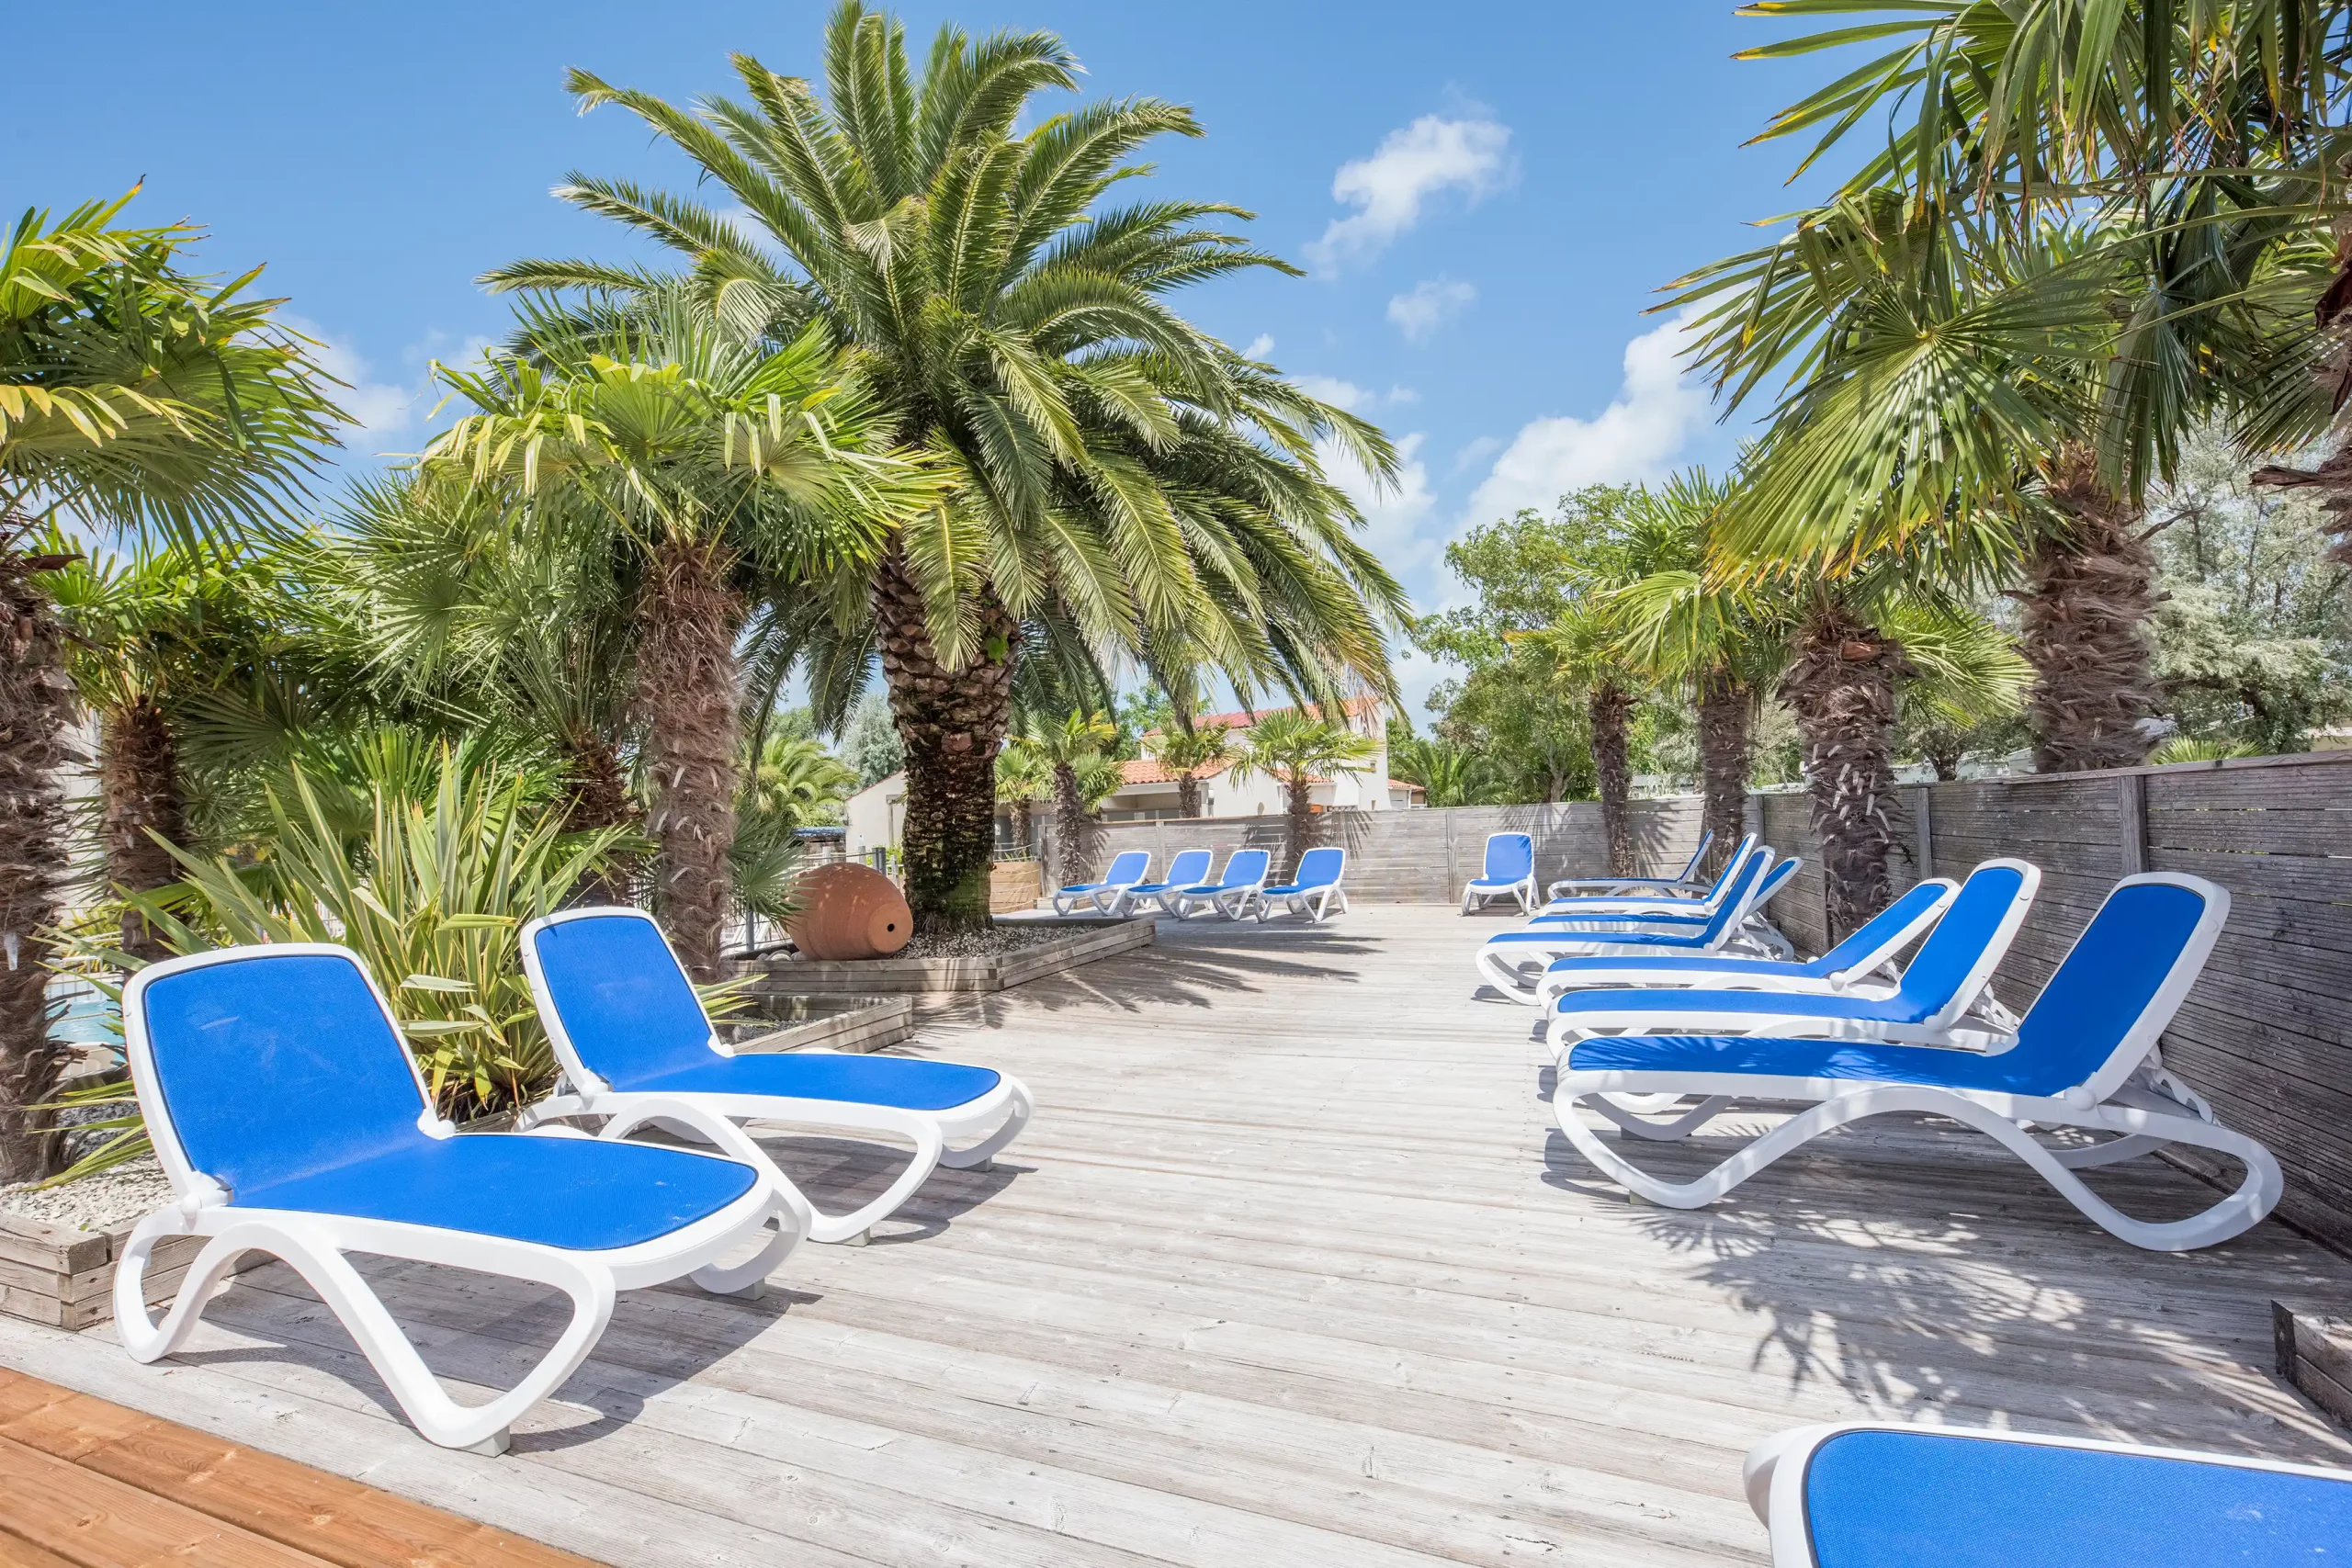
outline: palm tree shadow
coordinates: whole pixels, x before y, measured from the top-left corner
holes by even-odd
[[[1374,938],[1351,934],[1340,924],[1313,925],[1304,921],[1231,922],[1205,918],[1182,922],[1162,919],[1155,944],[1027,982],[1009,991],[960,999],[923,1011],[922,1021],[993,1028],[1033,1008],[1051,1013],[1108,1007],[1131,1015],[1170,1007],[1208,1010],[1223,998],[1261,991],[1269,983],[1358,985],[1362,975],[1348,963],[1377,949]],[[912,1042],[899,1049],[929,1048]]]
[[[2352,1291],[2352,1267],[2270,1223],[2224,1246],[2189,1254],[2148,1253],[2106,1235],[1997,1146],[1940,1119],[1885,1117],[1833,1134],[1781,1160],[1710,1206],[1685,1211],[1645,1204],[1592,1168],[1556,1129],[1546,1135],[1542,1179],[1548,1186],[1629,1212],[1631,1225],[1696,1269],[1688,1274],[1761,1325],[1748,1364],[1795,1389],[1826,1383],[1839,1389],[1861,1415],[1905,1419],[1928,1418],[2344,1463],[2352,1447],[2267,1371],[2272,1357],[2269,1298],[2295,1292],[2341,1300]],[[1691,1181],[1776,1122],[1781,1111],[1763,1106],[1732,1112],[1680,1145],[1613,1134],[1628,1158],[1664,1181]],[[2133,1214],[2165,1218],[2205,1207],[2216,1194],[2188,1173],[2146,1158],[2099,1174],[2102,1195]]]

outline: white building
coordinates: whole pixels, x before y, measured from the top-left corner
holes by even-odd
[[[1420,785],[1390,777],[1385,708],[1376,698],[1365,696],[1346,703],[1346,720],[1351,728],[1371,739],[1378,750],[1363,769],[1313,781],[1309,803],[1317,812],[1336,809],[1381,810],[1423,806],[1426,794]],[[905,773],[895,773],[851,795],[844,806],[845,850],[851,859],[864,858],[874,849],[897,849],[904,828]],[[1178,817],[1177,779],[1151,756],[1158,737],[1156,731],[1142,738],[1146,757],[1122,762],[1126,782],[1104,802],[1100,817],[1107,822]],[[1278,779],[1258,772],[1238,779],[1228,766],[1198,774],[1203,816],[1219,818],[1280,815],[1287,808],[1283,786]],[[1199,716],[1194,728],[1219,727],[1230,732],[1237,750],[1256,719],[1239,711]],[[999,805],[1000,839],[1010,835],[1010,809]],[[1050,803],[1038,802],[1039,819],[1051,811]]]

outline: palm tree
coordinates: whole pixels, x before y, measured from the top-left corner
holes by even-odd
[[[1442,739],[1417,736],[1399,741],[1393,748],[1393,765],[1400,777],[1425,788],[1427,805],[1433,808],[1488,804],[1496,787],[1485,760],[1465,748]]]
[[[1260,772],[1278,780],[1285,791],[1286,848],[1293,874],[1316,836],[1310,793],[1318,774],[1351,769],[1377,756],[1377,742],[1352,730],[1348,725],[1294,708],[1271,713],[1256,719],[1232,767],[1237,779]]]
[[[1007,739],[996,761],[995,787],[998,799],[1012,807],[1013,840],[1024,854],[1034,850],[1034,807],[1036,801],[1046,796],[1053,784],[1053,771],[1037,748],[1026,736],[1015,735]]]
[[[1746,830],[1747,788],[1752,766],[1754,723],[1762,694],[1772,687],[1787,662],[1792,622],[1779,596],[1702,568],[1716,519],[1733,487],[1695,472],[1678,476],[1658,491],[1643,491],[1635,509],[1661,536],[1652,558],[1685,557],[1694,563],[1653,570],[1612,594],[1609,608],[1619,629],[1619,648],[1654,683],[1688,686],[1694,695],[1702,773],[1702,830],[1714,836],[1707,870],[1717,870]]]
[[[869,661],[878,662],[907,753],[907,888],[921,929],[985,924],[994,793],[989,770],[1008,729],[1016,661],[1132,655],[1172,691],[1207,664],[1245,694],[1275,684],[1302,696],[1332,697],[1349,678],[1390,692],[1384,627],[1404,615],[1402,591],[1354,536],[1356,507],[1321,469],[1325,443],[1383,480],[1394,474],[1394,450],[1378,432],[1199,332],[1164,302],[1177,288],[1254,268],[1291,269],[1215,226],[1240,210],[1191,200],[1098,207],[1114,183],[1148,171],[1124,160],[1156,135],[1199,133],[1189,111],[1148,97],[1088,104],[1014,130],[1040,92],[1075,87],[1077,62],[1050,34],[998,34],[978,42],[943,28],[918,78],[896,19],[843,0],[827,28],[825,91],[736,55],[744,98],[706,97],[693,112],[575,70],[569,84],[583,108],[619,104],[675,146],[743,217],[625,182],[575,175],[560,193],[676,255],[700,307],[739,336],[777,343],[813,330],[854,357],[897,440],[927,452],[952,478],[950,502],[892,532],[872,561],[838,561],[785,639],[828,702],[846,705]],[[642,268],[530,260],[489,274],[490,287],[630,298],[670,285]]]
[[[771,735],[744,777],[741,810],[771,818],[790,828],[839,820],[839,807],[856,787],[857,774],[811,736]]]
[[[1105,715],[1072,708],[1059,723],[1038,723],[1025,737],[1029,750],[1049,776],[1055,807],[1055,877],[1063,884],[1078,881],[1087,868],[1091,837],[1090,808],[1078,774],[1081,766],[1101,757],[1116,738],[1116,728]]]
[[[169,846],[190,845],[185,732],[197,705],[223,696],[268,665],[288,607],[278,583],[288,562],[283,553],[226,553],[180,543],[142,543],[126,557],[84,557],[40,579],[67,634],[67,667],[82,704],[98,721],[97,776],[100,844],[106,885],[122,895],[150,892],[180,880]],[[120,921],[121,952],[144,964],[170,956],[141,912],[126,904]],[[63,536],[52,534],[48,553],[62,557],[73,548]]]
[[[195,234],[185,226],[139,230],[114,226],[129,197],[78,208],[52,223],[46,213],[28,209],[0,249],[0,1183],[37,1178],[52,1170],[59,1148],[47,1104],[70,1052],[51,1039],[46,961],[66,863],[63,778],[71,700],[62,636],[38,574],[68,564],[39,541],[53,524],[69,521],[97,532],[193,541],[232,536],[260,518],[285,513],[341,420],[301,340],[274,323],[275,300],[243,297],[254,273],[217,287],[180,270],[177,253]]]
[[[1154,759],[1176,777],[1179,795],[1179,815],[1189,819],[1202,816],[1201,778],[1230,764],[1234,751],[1229,732],[1220,725],[1204,728],[1165,728],[1154,742]]]
[[[887,455],[879,411],[819,333],[776,349],[742,344],[675,301],[581,324],[525,316],[523,353],[500,356],[480,375],[438,368],[439,377],[472,407],[426,449],[424,469],[436,481],[462,476],[496,497],[503,515],[540,549],[593,547],[625,559],[637,583],[631,708],[643,723],[644,762],[653,795],[648,831],[660,851],[655,890],[683,963],[699,981],[721,977],[719,942],[728,910],[739,739],[737,642],[749,585],[873,558],[893,520],[939,499],[922,466]]]

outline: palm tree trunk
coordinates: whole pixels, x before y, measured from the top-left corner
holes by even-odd
[[[2037,772],[2072,772],[2144,764],[2157,739],[2149,722],[2162,708],[2146,625],[2157,601],[2155,555],[2140,531],[2138,512],[2101,483],[2096,455],[2086,446],[2068,445],[2052,463],[2048,493],[2067,522],[2065,532],[2039,539],[2030,561],[2030,583],[2021,599],[2020,649],[2038,672],[2029,704]]]
[[[1080,791],[1074,766],[1068,762],[1057,762],[1053,769],[1055,816],[1056,883],[1066,886],[1084,880],[1088,865],[1086,850],[1092,832]]]
[[[130,893],[149,892],[178,880],[177,863],[155,838],[177,845],[185,839],[185,813],[174,738],[163,709],[152,697],[142,697],[103,716],[98,771],[102,802],[102,846],[108,886]],[[120,917],[120,950],[144,964],[171,956],[142,914],[126,908]]]
[[[1630,821],[1630,794],[1629,727],[1634,700],[1630,693],[1605,680],[1593,687],[1589,699],[1591,744],[1608,863],[1608,874],[1623,877],[1639,874]]]
[[[1192,818],[1200,817],[1201,791],[1199,779],[1189,771],[1178,774],[1179,810],[1180,818]]]
[[[1781,682],[1781,694],[1795,711],[1803,739],[1804,767],[1824,873],[1829,940],[1840,941],[1890,901],[1889,855],[1896,835],[1888,810],[1894,797],[1894,762],[1896,680],[1910,671],[1901,648],[1841,604],[1816,606],[1796,640],[1796,658]]]
[[[1314,847],[1317,823],[1311,807],[1312,782],[1303,770],[1285,779],[1286,828],[1287,846],[1290,861],[1286,875],[1295,881],[1298,866],[1307,850]]]
[[[1702,831],[1713,833],[1715,839],[1702,870],[1706,876],[1716,874],[1746,830],[1746,795],[1751,760],[1754,692],[1724,670],[1709,670],[1700,679],[1697,705],[1698,736],[1702,773]]]
[[[991,597],[980,604],[982,652],[960,671],[943,664],[928,633],[923,602],[894,550],[879,564],[873,587],[881,662],[906,759],[907,788],[903,837],[906,890],[918,933],[985,929],[989,925],[988,891],[993,845],[995,759],[1007,732],[1018,625]]]
[[[62,792],[72,688],[62,666],[62,634],[46,599],[27,581],[24,558],[0,555],[0,733],[7,741],[0,750],[0,1182],[18,1182],[54,1173],[62,1151],[52,1113],[31,1108],[51,1101],[73,1052],[51,1037],[51,1009],[46,988],[48,945],[38,934],[54,928],[60,917],[60,885],[65,869],[66,811]]]
[[[723,977],[720,943],[732,897],[729,854],[735,829],[734,796],[739,750],[735,632],[741,618],[741,602],[727,581],[726,564],[707,542],[671,539],[655,546],[639,610],[643,628],[636,675],[638,705],[647,723],[647,746],[654,798],[650,828],[658,850],[656,901],[681,962],[694,979],[707,984]]]
[[[626,774],[616,747],[604,735],[582,731],[565,736],[560,743],[565,762],[566,786],[563,824],[568,831],[586,832],[633,824],[639,813],[629,795]],[[581,882],[574,897],[582,905],[628,903],[635,868],[630,860],[617,855]]]

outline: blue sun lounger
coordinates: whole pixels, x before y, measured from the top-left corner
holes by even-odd
[[[1101,881],[1062,886],[1054,893],[1052,902],[1057,916],[1068,917],[1081,901],[1098,913],[1115,913],[1119,906],[1148,875],[1149,855],[1146,851],[1127,851],[1116,855]]]
[[[2276,1204],[2282,1187],[2278,1164],[2260,1144],[2219,1123],[2210,1106],[2165,1068],[2157,1041],[2194,984],[2227,917],[2229,895],[2205,880],[2171,873],[2126,877],[2105,900],[2026,1014],[2007,1050],[1980,1052],[1892,1043],[1764,1036],[1607,1036],[1577,1042],[1564,1053],[1553,1100],[1560,1130],[1595,1168],[1647,1201],[1680,1209],[1706,1205],[1813,1138],[1870,1116],[1899,1111],[1945,1117],[1986,1134],[2016,1154],[2086,1216],[2120,1239],[2149,1249],[2183,1250],[2220,1243],[2256,1224]],[[2134,1220],[2096,1195],[2074,1173],[2147,1154],[2168,1144],[2185,1144],[2240,1161],[2246,1173],[2238,1189],[2198,1214],[2170,1223]],[[1683,1140],[1735,1100],[1804,1102],[1809,1105],[1692,1181],[1669,1182],[1644,1174],[1577,1113],[1585,1103],[1639,1139]],[[1695,1096],[1699,1104],[1657,1122],[1624,1104],[1626,1096],[1673,1101]],[[2097,1142],[2044,1145],[2038,1129],[2093,1134]]]
[[[1915,885],[1842,942],[1815,959],[1802,962],[1707,954],[1572,956],[1553,961],[1538,985],[1539,1001],[1547,1006],[1563,994],[1603,987],[1747,989],[1780,993],[1838,994],[1864,985],[1946,911],[1958,885],[1939,876]]]
[[[1546,1035],[1555,1053],[1589,1036],[1615,1033],[1816,1034],[1943,1045],[1956,1043],[1952,1033],[1975,1006],[2021,925],[2041,882],[2040,868],[2014,860],[1993,860],[1975,867],[1893,987],[1808,994],[1748,990],[1581,990],[1555,995]]]
[[[292,1266],[342,1323],[412,1422],[434,1444],[502,1452],[510,1424],[578,1369],[609,1321],[616,1292],[686,1277],[714,1293],[752,1293],[808,1228],[807,1206],[755,1167],[673,1148],[545,1135],[459,1133],[435,1111],[383,996],[350,950],[322,943],[225,949],[162,962],[135,973],[123,993],[127,1056],[141,1111],[176,1201],[135,1226],[113,1280],[116,1334],[135,1359],[153,1362],[184,1344],[218,1284],[247,1249],[272,1254]],[[573,1316],[547,1355],[512,1391],[481,1404],[460,1405],[443,1389],[346,1253],[403,1258],[532,1281],[569,1296]],[[142,1280],[155,1244],[174,1235],[205,1237],[160,1325],[150,1317]]]
[[[1164,913],[1176,914],[1169,901],[1173,895],[1205,881],[1213,861],[1213,852],[1208,850],[1189,850],[1179,852],[1171,861],[1166,880],[1157,883],[1139,883],[1128,888],[1112,912],[1115,914],[1131,908],[1139,908],[1146,903],[1158,903]]]
[[[1348,912],[1349,904],[1340,885],[1345,863],[1345,851],[1340,847],[1329,846],[1308,849],[1301,857],[1296,874],[1291,884],[1263,887],[1258,898],[1258,917],[1261,924],[1274,913],[1277,901],[1284,905],[1291,913],[1304,915],[1318,924],[1328,917],[1329,904],[1336,899],[1340,911]]]
[[[1702,891],[1708,885],[1697,875],[1716,837],[1710,829],[1704,832],[1682,871],[1670,877],[1610,877],[1561,879],[1547,885],[1544,897],[1552,901],[1581,894],[1602,896],[1648,896],[1676,897],[1688,897]]]
[[[1162,897],[1162,905],[1180,919],[1189,918],[1196,906],[1204,905],[1227,919],[1238,920],[1262,892],[1270,866],[1270,852],[1261,849],[1241,849],[1229,854],[1221,880],[1175,889]]]
[[[1744,1476],[1749,1502],[1770,1530],[1773,1568],[1877,1568],[1917,1564],[1952,1568],[2324,1568],[2352,1552],[2352,1472],[2264,1460],[2079,1438],[1948,1427],[1928,1429],[1857,1423],[1800,1428],[1767,1440],[1750,1451]]]
[[[1518,901],[1523,913],[1537,906],[1532,835],[1522,832],[1499,832],[1488,835],[1485,847],[1482,873],[1465,886],[1461,910],[1465,916],[1492,897],[1510,897]]]
[[[556,1095],[527,1109],[530,1122],[581,1115],[614,1117],[600,1137],[649,1122],[721,1147],[788,1190],[791,1180],[736,1123],[749,1121],[794,1122],[890,1134],[910,1140],[915,1150],[906,1169],[879,1195],[845,1215],[813,1211],[808,1235],[820,1242],[856,1241],[904,1203],[938,1166],[982,1169],[1030,1121],[1035,1101],[1020,1081],[992,1069],[910,1057],[809,1050],[737,1055],[720,1043],[693,987],[652,917],[630,908],[589,908],[540,918],[523,928],[522,956],[537,1010],[564,1071]],[[970,1147],[950,1149],[949,1139],[982,1134]]]
[[[1584,919],[1601,915],[1657,915],[1662,918],[1704,920],[1725,897],[1733,879],[1748,858],[1761,854],[1768,865],[1774,854],[1751,833],[1738,841],[1713,881],[1689,897],[1656,893],[1616,896],[1589,896],[1553,898],[1532,917],[1536,924]]]
[[[1582,924],[1567,921],[1538,923],[1489,937],[1474,957],[1477,971],[1507,998],[1533,1006],[1542,1002],[1539,988],[1544,973],[1558,959],[1577,955],[1661,954],[1713,955],[1739,942],[1747,915],[1791,880],[1803,863],[1793,858],[1764,871],[1770,852],[1758,849],[1735,870],[1728,895],[1701,924],[1648,926],[1629,916],[1587,917]]]

